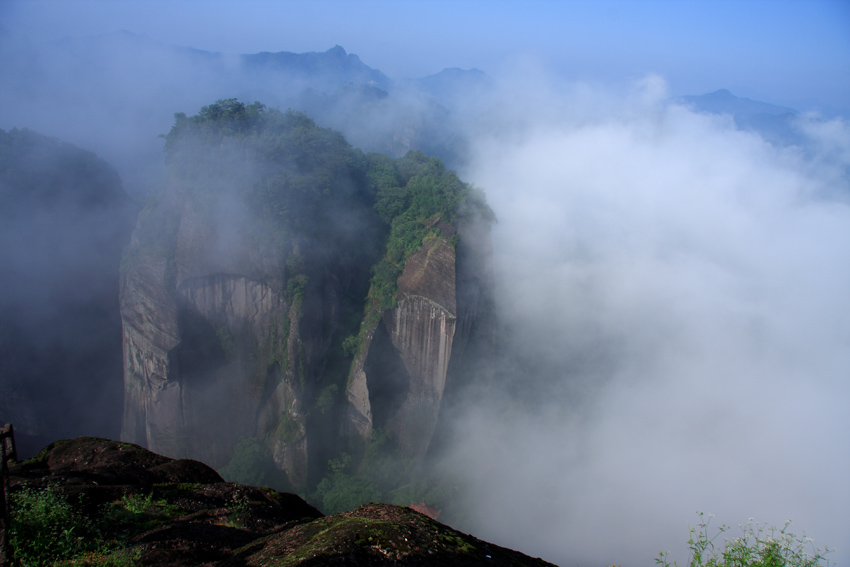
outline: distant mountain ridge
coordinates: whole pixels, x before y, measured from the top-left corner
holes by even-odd
[[[687,104],[693,104],[700,110],[719,114],[726,113],[738,116],[745,116],[763,114],[779,116],[787,114],[798,115],[797,111],[791,108],[771,104],[746,98],[734,96],[728,89],[720,89],[704,95],[689,95],[680,97],[679,100]]]
[[[48,44],[10,46],[0,67],[0,128],[27,127],[93,150],[118,169],[127,190],[135,200],[145,200],[147,188],[162,181],[161,146],[156,137],[168,131],[174,112],[194,113],[211,100],[234,98],[249,102],[259,100],[272,107],[305,111],[321,125],[341,131],[349,141],[361,148],[400,157],[410,150],[419,150],[443,159],[452,169],[459,166],[453,157],[463,154],[466,141],[451,114],[448,99],[460,93],[472,93],[474,85],[486,82],[481,71],[446,70],[430,77],[405,81],[391,79],[339,45],[322,52],[295,53],[286,51],[245,54],[228,54],[165,44],[149,36],[123,31],[112,34],[62,39]],[[45,112],[46,108],[62,110],[58,117]]]
[[[475,68],[466,70],[454,67],[444,69],[437,73],[413,80],[409,82],[410,87],[427,94],[444,105],[452,106],[454,101],[472,96],[477,97],[491,93],[495,87],[493,79],[479,69]]]
[[[264,52],[253,54],[245,54],[240,57],[247,71],[263,73],[273,70],[281,70],[312,82],[327,82],[328,86],[340,86],[345,84],[366,85],[388,91],[390,84],[389,78],[380,71],[364,64],[356,54],[348,54],[342,46],[337,45],[324,52],[295,53],[283,51],[274,53]]]
[[[704,95],[691,95],[679,97],[673,100],[686,105],[699,112],[722,115],[731,115],[739,129],[758,133],[767,141],[777,145],[785,146],[803,143],[803,139],[795,123],[799,113],[794,109],[735,96],[728,89],[721,89]]]

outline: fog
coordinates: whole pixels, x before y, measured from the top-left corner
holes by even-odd
[[[621,87],[533,82],[513,75],[507,85],[536,85],[524,93],[509,86],[508,125],[477,137],[466,178],[484,188],[498,219],[493,233],[499,313],[508,347],[533,360],[538,376],[517,374],[514,379],[538,390],[523,409],[498,390],[469,401],[456,427],[457,435],[447,469],[465,489],[476,534],[565,565],[649,565],[659,551],[670,550],[671,558],[686,561],[687,521],[695,526],[698,511],[716,514],[713,525],[746,523],[748,518],[780,526],[790,518],[794,534],[804,530],[820,544],[839,548],[831,559],[843,564],[850,548],[848,506],[850,367],[850,206],[850,129],[845,121],[799,120],[813,150],[773,147],[756,135],[737,131],[729,117],[702,115],[668,101],[664,79],[654,75]]]
[[[351,143],[379,150],[387,132],[410,123],[434,136],[450,124],[453,138],[435,144],[439,150],[464,150],[455,164],[461,177],[484,190],[499,222],[492,227],[501,372],[491,389],[470,393],[453,416],[453,433],[437,467],[460,488],[467,512],[463,526],[475,535],[563,565],[650,565],[659,551],[670,550],[672,559],[686,560],[687,522],[696,523],[696,510],[717,515],[712,525],[745,523],[750,518],[808,533],[818,545],[838,548],[830,559],[842,564],[850,560],[850,442],[850,143],[848,120],[804,113],[795,121],[804,145],[772,146],[755,133],[739,131],[730,117],[703,114],[673,102],[673,96],[741,86],[739,93],[784,104],[816,98],[817,88],[802,89],[796,74],[776,72],[768,86],[749,79],[752,55],[730,76],[681,58],[658,76],[647,63],[623,64],[593,80],[575,77],[623,52],[610,46],[606,58],[582,57],[578,43],[558,56],[582,69],[553,69],[531,53],[552,49],[555,41],[509,54],[488,51],[496,87],[484,97],[442,102],[439,108],[418,94],[398,92],[369,104],[328,90],[305,102],[297,97],[305,86],[284,75],[248,82],[234,53],[245,44],[230,36],[231,50],[210,68],[203,53],[171,49],[172,42],[126,34],[84,43],[30,43],[21,39],[38,20],[19,4],[20,18],[0,42],[0,128],[27,127],[92,150],[117,168],[129,193],[140,202],[162,185],[162,134],[169,130],[174,112],[193,114],[216,99],[234,96],[275,106],[325,108],[322,125],[343,128]],[[469,53],[453,61],[440,41],[442,60],[419,58],[409,67],[387,40],[346,44],[347,37],[306,45],[303,34],[292,38],[280,34],[243,50],[324,50],[339,42],[380,70],[424,75],[446,66],[479,64]],[[831,106],[841,107],[847,79],[821,54],[814,71]],[[453,49],[498,41],[495,34],[469,43],[449,42]],[[205,25],[198,48],[217,49]],[[112,424],[79,428],[90,435],[116,429]],[[424,44],[428,30],[422,25],[415,36]],[[726,46],[726,62],[742,52]],[[775,63],[759,69],[760,77],[779,67]],[[478,17],[469,4],[465,10],[471,23]],[[710,49],[694,61],[712,60]],[[169,37],[183,37],[175,23]],[[846,36],[829,45],[847,47]],[[424,127],[416,113],[429,115]]]

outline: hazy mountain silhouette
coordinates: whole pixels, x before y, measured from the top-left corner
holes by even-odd
[[[739,129],[759,133],[768,141],[777,145],[793,145],[802,143],[802,138],[795,124],[798,112],[793,109],[735,96],[729,90],[721,89],[704,95],[692,95],[680,97],[677,101],[692,107],[697,111],[715,114],[726,114],[732,116]]]

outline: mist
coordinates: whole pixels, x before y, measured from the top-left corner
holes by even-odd
[[[731,117],[699,113],[673,97],[727,87],[737,94],[789,105],[823,96],[838,115],[846,106],[848,36],[832,32],[824,52],[786,31],[784,46],[764,68],[743,39],[751,21],[738,13],[739,39],[722,48],[724,69],[713,49],[690,50],[680,36],[676,45],[650,43],[670,23],[661,19],[632,36],[645,50],[625,59],[616,41],[595,30],[623,31],[627,17],[610,27],[570,17],[574,35],[566,34],[556,17],[546,24],[546,42],[533,48],[501,28],[466,39],[484,29],[474,3],[465,4],[463,22],[420,2],[407,26],[394,22],[387,38],[365,40],[340,7],[331,32],[298,20],[265,18],[263,38],[228,38],[230,49],[217,46],[218,26],[203,24],[202,42],[185,49],[198,4],[186,2],[167,34],[117,33],[85,10],[70,9],[89,26],[64,41],[51,34],[62,12],[28,42],[40,16],[17,2],[0,39],[0,128],[29,128],[91,150],[116,168],[130,197],[141,203],[163,186],[162,139],[177,112],[192,114],[221,97],[307,111],[320,125],[338,128],[357,147],[399,155],[414,147],[436,155],[485,192],[498,220],[492,232],[497,300],[498,376],[488,388],[470,390],[451,414],[451,429],[436,466],[461,492],[465,528],[479,537],[564,565],[650,565],[660,550],[686,561],[687,522],[696,523],[696,510],[715,514],[712,525],[745,523],[750,518],[780,526],[792,518],[791,530],[837,550],[829,559],[844,564],[850,557],[850,483],[850,382],[850,125],[845,119],[803,113],[793,122],[803,144],[771,144],[754,132],[740,131]],[[364,63],[397,76],[424,75],[448,66],[483,67],[471,46],[499,45],[486,52],[495,86],[480,92],[465,87],[437,101],[401,80],[363,89],[341,82],[321,86],[288,74],[250,75],[236,52],[330,50],[335,42],[360,55]],[[88,421],[82,410],[74,433],[110,434],[118,428],[116,413]],[[84,265],[99,254],[88,249],[73,258],[40,250],[26,262]],[[714,46],[729,17],[716,13],[705,43]],[[238,29],[256,29],[245,15],[218,9],[217,22],[232,16]],[[49,398],[31,414],[55,414],[66,400]],[[432,31],[441,20],[452,21],[451,42]],[[499,12],[492,25],[513,26],[512,15]],[[75,391],[81,407],[99,387]],[[812,50],[798,60],[788,54],[799,44]],[[836,8],[833,25],[848,21],[846,8]],[[439,44],[439,59],[418,45]],[[547,55],[561,62],[560,70],[540,62]],[[426,11],[434,26],[414,23]],[[43,302],[41,311],[56,315],[55,304]],[[54,231],[71,248],[73,236]],[[530,35],[535,22],[517,22]],[[117,401],[120,370],[111,386]],[[765,24],[759,42],[773,33]],[[414,26],[419,41],[406,39]],[[818,29],[821,13],[807,27]],[[564,34],[574,43],[562,50]]]
[[[443,467],[464,489],[475,534],[563,565],[649,565],[662,550],[681,563],[687,560],[687,524],[696,525],[696,511],[715,514],[712,526],[745,524],[749,518],[781,527],[790,518],[793,534],[805,530],[818,545],[838,548],[830,559],[842,564],[850,546],[845,512],[850,504],[850,447],[847,443],[850,363],[850,206],[850,128],[845,121],[802,117],[797,125],[807,136],[806,148],[772,146],[757,135],[738,131],[729,116],[705,115],[669,102],[665,80],[655,75],[620,86],[556,82],[526,74],[503,81],[504,120],[474,138],[471,163],[463,176],[485,190],[497,217],[493,242],[502,346],[512,386],[470,396],[453,429],[458,433]]]

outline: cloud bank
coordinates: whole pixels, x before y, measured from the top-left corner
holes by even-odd
[[[850,183],[850,128],[846,122],[803,119],[800,126],[809,138],[808,149],[773,147],[754,134],[737,131],[729,117],[703,115],[667,102],[664,80],[652,76],[620,89],[572,84],[547,86],[514,77],[508,84],[536,87],[508,90],[500,124],[488,124],[474,144],[473,159],[465,177],[485,189],[498,220],[493,236],[501,321],[514,349],[532,362],[537,374],[515,377],[534,391],[524,407],[495,390],[473,403],[457,425],[458,436],[446,464],[465,491],[475,534],[564,565],[650,565],[659,551],[670,550],[672,560],[686,561],[687,521],[696,522],[695,510],[716,514],[716,525],[746,523],[749,518],[779,526],[793,518],[792,533],[805,529],[818,545],[839,548],[830,558],[841,563],[849,554],[850,458],[850,318]]]

